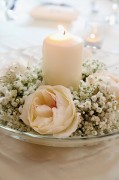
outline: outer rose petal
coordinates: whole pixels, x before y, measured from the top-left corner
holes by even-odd
[[[26,99],[25,104],[23,107],[22,113],[20,117],[24,122],[25,124],[29,125],[36,131],[41,134],[52,134],[54,137],[65,138],[69,136],[77,129],[79,121],[77,117],[75,106],[72,97],[70,90],[64,87],[65,86],[42,86],[35,92]]]
[[[33,96],[31,94],[30,96],[26,98],[25,103],[23,107],[20,111],[22,112],[20,116],[20,120],[21,118],[22,120],[26,125],[30,126],[30,124],[28,118],[28,114],[30,106],[30,104],[32,101]]]
[[[72,133],[76,131],[77,127],[78,127],[79,121],[78,117],[77,116],[73,118],[75,119],[73,120],[71,125],[65,130],[58,133],[54,133],[54,135],[53,133],[54,137],[60,138],[64,138],[69,137]]]

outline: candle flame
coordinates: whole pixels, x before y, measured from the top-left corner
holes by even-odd
[[[65,35],[66,33],[66,28],[65,30],[64,26],[60,25],[58,25],[58,29],[60,34]]]
[[[90,34],[90,38],[94,39],[96,36],[95,34]]]

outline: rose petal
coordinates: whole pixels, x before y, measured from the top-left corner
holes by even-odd
[[[71,125],[65,130],[60,132],[60,133],[53,134],[54,137],[59,138],[65,138],[69,137],[72,133],[76,131],[76,130],[78,126],[79,122],[79,120],[77,116],[73,118],[75,119],[73,120]]]
[[[26,98],[25,103],[22,109],[22,112],[20,116],[20,120],[21,118],[25,124],[29,126],[30,126],[29,120],[28,116],[29,118],[29,113],[30,105],[32,101],[33,97],[33,95],[30,95],[30,96]]]
[[[41,105],[37,107],[36,110],[37,115],[43,117],[52,117],[53,113],[52,114],[52,110],[49,106],[45,105]]]
[[[53,133],[52,129],[52,125],[51,127],[52,123],[52,117],[48,118],[39,117],[39,116],[33,121],[35,122],[30,123],[30,124],[34,130],[41,134],[52,134]]]

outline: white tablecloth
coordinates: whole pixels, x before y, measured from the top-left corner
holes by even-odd
[[[75,148],[60,148],[40,146],[27,143],[19,141],[20,140],[15,140],[0,133],[1,138],[0,139],[0,180],[27,180],[25,179],[34,180],[48,180],[46,179],[53,180],[73,180],[71,179],[77,180],[81,179],[82,180],[119,180],[119,140],[114,143],[101,144],[96,146],[85,147]]]

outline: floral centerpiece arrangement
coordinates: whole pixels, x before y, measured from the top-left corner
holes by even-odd
[[[114,132],[119,130],[119,120],[118,116],[119,102],[119,78],[109,73],[106,67],[102,62],[95,60],[88,60],[83,63],[82,72],[82,78],[80,82],[79,86],[77,90],[72,87],[68,88],[62,85],[45,85],[43,76],[42,71],[37,64],[34,66],[25,68],[25,67],[19,64],[11,65],[6,71],[0,78],[0,124],[4,125],[22,132],[34,132],[45,135],[51,135],[58,138],[65,138],[75,136],[85,137],[92,136],[98,136]]]

